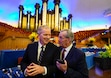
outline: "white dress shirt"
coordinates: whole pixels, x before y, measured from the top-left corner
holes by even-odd
[[[43,46],[39,41],[38,44],[38,53],[37,60],[39,60],[40,53],[42,49],[41,47]],[[45,73],[42,74],[45,75],[47,74],[47,69],[44,65]],[[46,45],[44,45],[43,51],[45,51]]]
[[[64,49],[66,50],[64,56],[64,60],[66,58],[69,52],[73,45],[72,43],[71,45]]]

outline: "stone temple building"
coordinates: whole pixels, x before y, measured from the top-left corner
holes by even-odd
[[[40,4],[38,3],[35,4],[35,14],[33,15],[31,15],[31,11],[27,11],[27,14],[24,14],[24,9],[23,5],[19,5],[19,17],[18,24],[18,28],[25,29],[31,31],[35,31],[37,30],[39,26],[44,25],[48,25],[51,29],[53,31],[57,32],[61,30],[62,29],[71,29],[72,31],[72,14],[69,14],[68,17],[62,17],[62,9],[60,7],[60,0],[56,0],[52,1],[54,2],[54,9],[52,10],[46,9],[48,8],[47,4],[48,6],[48,0],[42,0],[42,8],[40,12],[39,8],[40,10]]]

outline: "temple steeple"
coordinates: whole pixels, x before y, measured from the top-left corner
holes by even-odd
[[[59,22],[60,24],[59,15],[59,8],[60,0],[54,0],[55,8],[55,26],[54,30],[57,31],[59,30],[59,24],[60,26]]]
[[[69,29],[73,30],[72,29],[72,14],[69,14],[68,17],[69,25]]]
[[[19,19],[18,24],[18,28],[22,28],[22,26],[23,14],[24,7],[21,5],[19,5]]]
[[[71,25],[72,21],[72,16],[70,13],[67,20],[67,17],[63,18],[62,15],[62,9],[60,7],[60,0],[55,0],[53,1],[54,5],[54,9],[48,9],[48,0],[42,0],[42,7],[40,12],[39,8],[40,10],[40,6],[39,3],[36,3],[35,6],[35,14],[33,15],[32,16],[30,11],[27,11],[27,14],[24,14],[23,11],[24,9],[22,5],[19,6],[19,15],[18,28],[27,29],[25,30],[33,31],[37,31],[38,27],[42,25],[46,25],[50,27],[52,31],[57,32],[58,32],[63,29],[72,29],[72,23]]]
[[[47,17],[46,19],[47,15],[47,6],[48,0],[42,0],[43,3],[42,8],[42,25],[46,25],[46,23]]]
[[[35,23],[34,30],[37,30],[39,25],[39,9],[40,7],[39,3],[36,3],[35,6]]]

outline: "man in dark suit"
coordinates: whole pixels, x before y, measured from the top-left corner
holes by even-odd
[[[85,58],[85,54],[79,50],[80,49],[75,48],[75,46],[72,41],[73,41],[74,36],[72,35],[74,35],[70,30],[64,29],[65,30],[61,30],[59,34],[59,43],[61,52],[60,55],[60,59],[62,59],[62,56],[63,52],[62,54],[63,51],[61,50],[65,49],[63,60],[64,60],[64,64],[58,61],[57,60],[56,64],[58,68],[58,70],[56,74],[56,78],[88,78],[88,71],[87,64]]]
[[[56,68],[56,59],[58,58],[59,54],[59,52],[57,46],[56,46],[52,43],[49,42],[51,37],[51,31],[49,27],[45,26],[40,26],[38,29],[38,40],[39,38],[38,42],[34,42],[28,45],[26,49],[26,51],[21,62],[21,67],[24,73],[25,77],[30,78],[54,78],[54,74],[53,73],[55,72]],[[42,53],[41,51],[42,49]]]

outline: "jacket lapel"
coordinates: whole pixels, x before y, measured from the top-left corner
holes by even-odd
[[[74,53],[73,54],[74,50],[73,51],[74,47],[73,45],[70,50],[65,59],[67,60],[72,58],[72,57]]]

